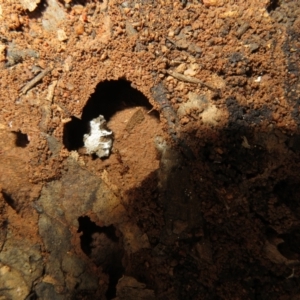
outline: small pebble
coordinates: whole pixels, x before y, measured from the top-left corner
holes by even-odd
[[[210,6],[222,6],[224,5],[224,1],[222,0],[203,0],[203,4],[209,7]]]
[[[258,48],[259,50],[260,45],[257,43],[251,43],[249,46],[250,51],[253,52],[255,52]]]
[[[10,18],[13,23],[14,24],[10,27],[14,29],[15,29],[19,28],[20,24],[20,23],[18,15],[19,14],[13,13],[10,15]]]
[[[168,36],[170,37],[174,37],[175,35],[175,33],[172,29],[170,32],[169,30]]]
[[[184,117],[180,120],[181,124],[185,125],[185,124],[189,123],[189,118],[185,117]]]
[[[191,76],[191,77],[195,76],[198,72],[198,71],[191,69],[193,68],[188,68],[185,72],[184,70],[184,75],[187,76]]]
[[[189,51],[195,53],[193,52],[198,53],[202,53],[202,49],[197,45],[193,43],[191,43],[188,48]]]
[[[82,35],[84,32],[84,25],[81,23],[79,24],[75,27],[75,31],[77,35]]]
[[[183,49],[184,50],[188,48],[189,46],[189,42],[184,38],[182,39],[181,39],[176,42],[176,46],[180,49]]]
[[[1,43],[0,44],[0,62],[3,61],[5,61],[6,57],[6,45]]]
[[[182,73],[187,69],[187,68],[185,63],[181,63],[181,64],[177,66],[175,70],[177,71],[175,72]]]
[[[57,37],[59,41],[64,41],[68,39],[66,34],[64,30],[60,29],[58,29],[57,32]]]
[[[174,34],[177,35],[180,33],[181,29],[182,28],[178,27],[174,30]]]
[[[241,37],[250,27],[250,26],[247,22],[243,24],[238,28],[238,30],[236,31],[236,35],[238,38],[242,38]]]
[[[128,1],[123,2],[121,5],[124,9],[125,8],[130,6]]]

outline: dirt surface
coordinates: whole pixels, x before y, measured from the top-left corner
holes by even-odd
[[[61,0],[0,0],[0,168],[0,299],[197,299],[300,299],[300,159],[300,16],[300,1],[166,0],[109,1]],[[86,152],[82,137],[89,132],[89,121],[103,114],[113,135],[113,144],[109,158],[101,159]]]

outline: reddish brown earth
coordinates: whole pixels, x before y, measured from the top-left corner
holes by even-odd
[[[0,2],[0,212],[0,299],[253,299],[300,299],[300,159],[300,78],[300,1],[166,0],[115,1],[55,0],[12,0]],[[104,115],[113,136],[113,145],[110,156],[104,160],[87,154],[83,142],[83,135],[88,132],[89,120]]]

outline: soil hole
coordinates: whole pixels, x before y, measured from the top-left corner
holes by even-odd
[[[65,124],[63,138],[64,145],[69,151],[78,149],[83,146],[83,135],[89,131],[89,121],[98,117],[101,113],[107,121],[117,112],[132,107],[144,107],[149,110],[153,107],[152,106],[144,95],[139,91],[131,86],[130,82],[123,79],[118,80],[104,81],[99,83],[96,88],[95,92],[91,95],[84,108],[83,108],[81,120],[73,116],[71,121]]]
[[[105,81],[98,84],[95,91],[91,96],[83,110],[82,117],[82,121],[86,122],[97,117],[101,114],[104,116],[107,121],[118,111],[128,108],[138,106],[145,107],[151,109],[152,107],[148,100],[141,92],[137,90],[132,87],[130,82],[122,79],[121,80],[111,81]]]
[[[282,243],[277,246],[278,251],[285,257],[288,259],[293,260],[299,259],[298,258],[298,254],[292,251],[287,243]]]
[[[86,127],[87,127],[81,120],[73,116],[72,116],[70,122],[66,123],[64,127],[63,138],[63,142],[66,148],[70,151],[74,150],[78,150],[79,148],[83,147],[84,143],[83,142],[83,135],[88,131]]]
[[[107,299],[113,299],[116,295],[116,286],[124,271],[122,260],[124,252],[120,238],[116,228],[112,225],[108,226],[99,226],[92,222],[88,216],[78,217],[79,226],[78,231],[83,233],[80,238],[81,242],[81,247],[83,251],[97,266],[102,267],[103,271],[109,275],[109,283],[106,295]]]
[[[9,194],[3,191],[2,190],[2,194],[5,201],[13,210],[17,211],[17,209],[15,201]]]
[[[280,6],[280,2],[282,1],[279,0],[271,0],[269,6],[268,4],[267,10],[269,13],[274,10],[278,7]]]
[[[24,134],[20,132],[12,132],[14,133],[16,137],[15,144],[18,147],[25,148],[29,143],[29,142],[27,134]]]

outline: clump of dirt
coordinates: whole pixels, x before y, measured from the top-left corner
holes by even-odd
[[[0,99],[0,211],[0,295],[6,299],[220,299],[295,299],[299,297],[299,244],[300,208],[298,202],[300,140],[299,135],[299,51],[300,18],[299,1],[263,1],[187,0],[131,1],[13,0],[0,4],[0,65],[2,77]],[[104,116],[113,139],[110,156],[101,159],[84,148],[84,135],[90,132],[90,120]]]

